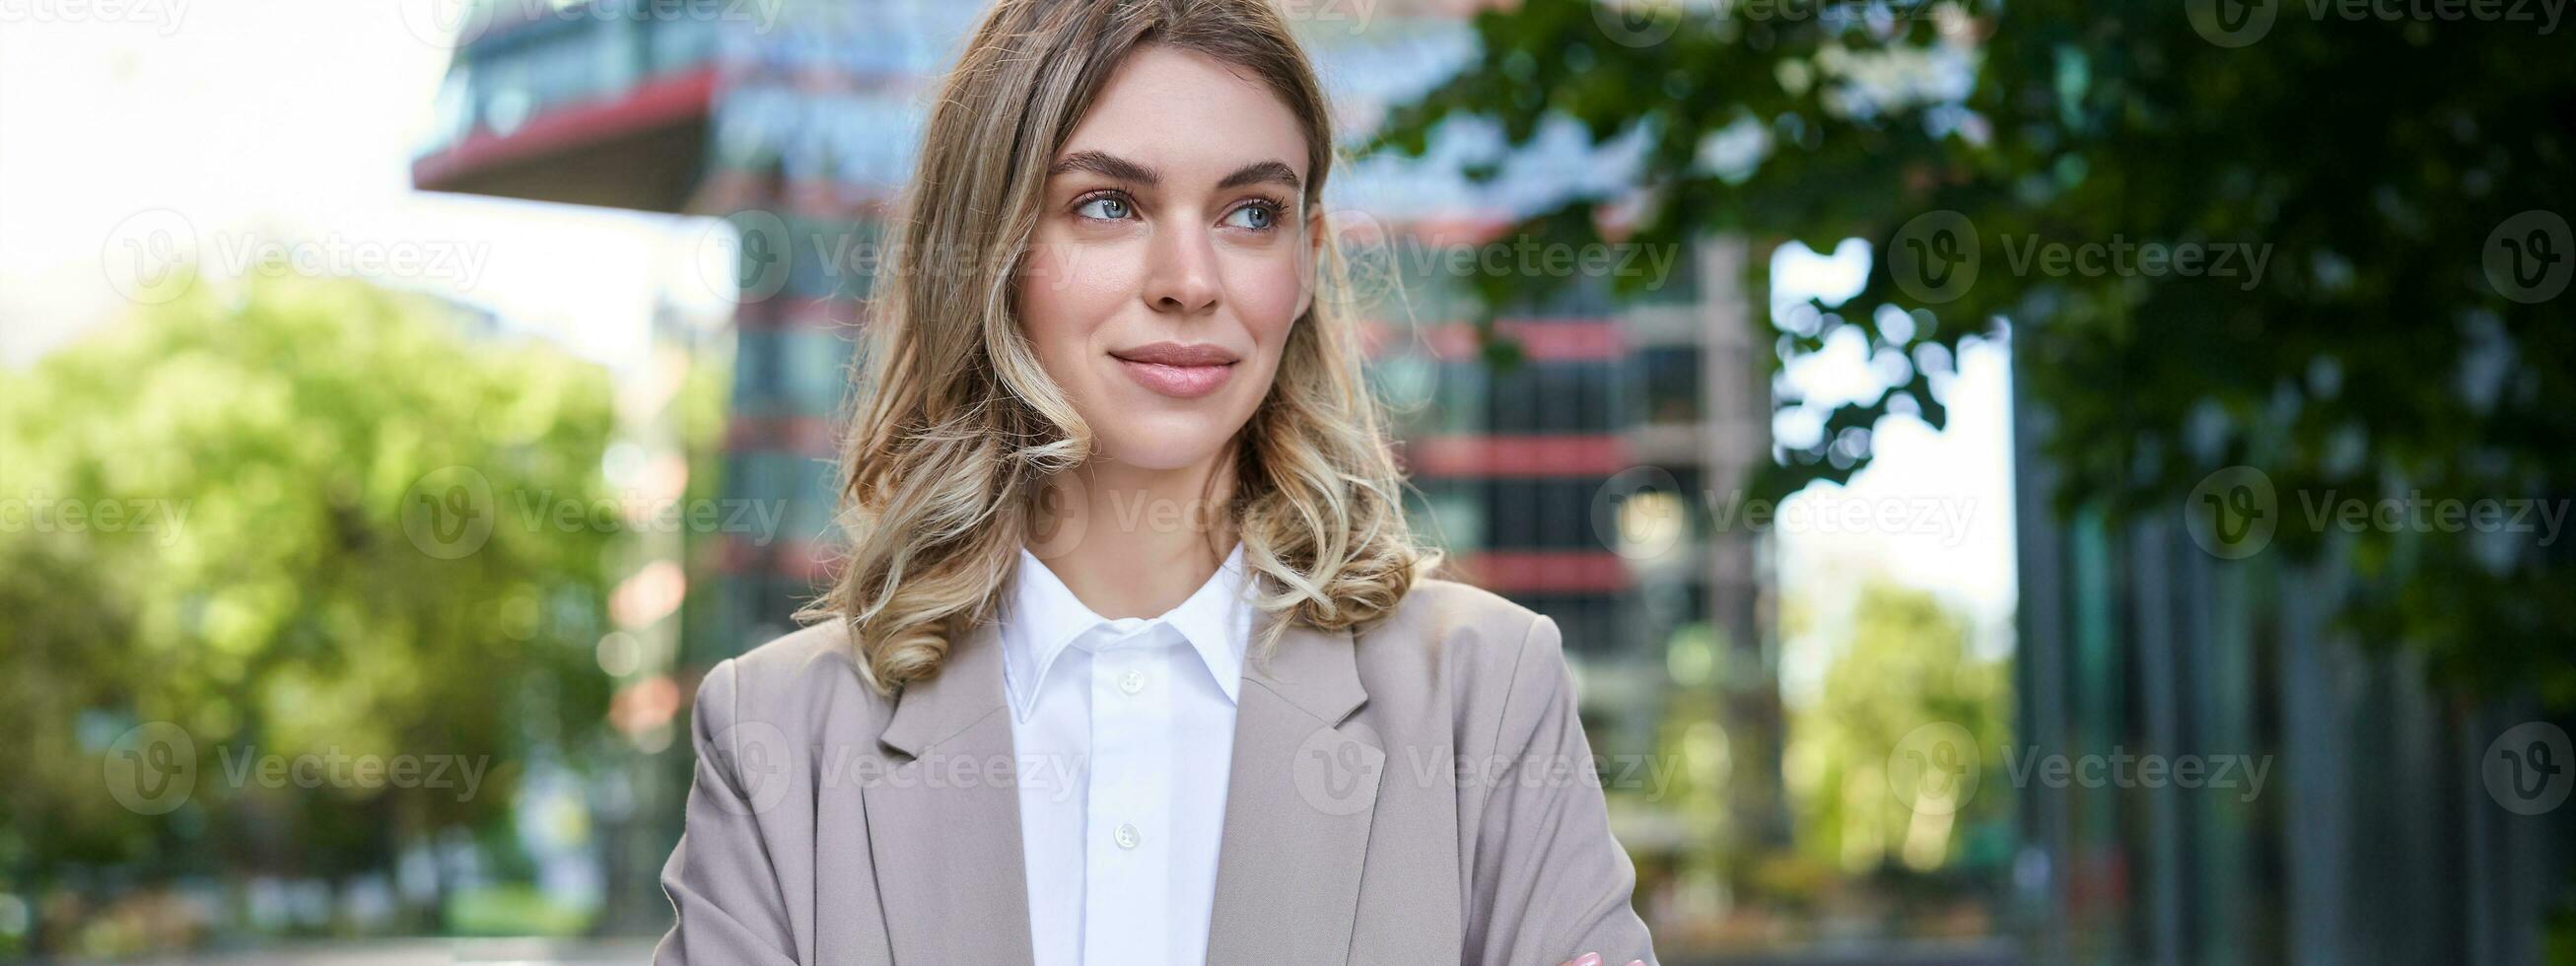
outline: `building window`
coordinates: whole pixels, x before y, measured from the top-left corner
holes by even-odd
[[[1703,420],[1704,410],[1701,350],[1691,346],[1654,346],[1641,349],[1632,357],[1642,388],[1642,421],[1652,424],[1695,424]]]

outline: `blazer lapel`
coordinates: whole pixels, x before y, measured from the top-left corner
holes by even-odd
[[[999,641],[990,621],[955,644],[940,675],[902,691],[880,742],[890,750],[882,776],[866,785],[863,794],[869,843],[896,963],[965,963],[1031,966],[1033,960],[1013,740],[1003,689]],[[998,775],[995,763],[1007,763],[1012,771]]]
[[[1207,960],[1208,966],[1265,966],[1276,963],[1331,964],[1346,962],[1385,753],[1365,726],[1344,724],[1367,697],[1358,675],[1352,634],[1292,626],[1283,634],[1268,664],[1248,662],[1238,700],[1235,738]]]

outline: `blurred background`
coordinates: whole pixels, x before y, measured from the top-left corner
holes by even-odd
[[[1374,382],[1396,412],[1417,515],[1473,579],[1561,623],[1640,908],[1667,963],[2576,963],[2576,558],[2562,529],[2576,500],[2576,51],[2556,0],[1628,0],[1281,0],[1326,77],[1347,143],[1328,199],[1370,323]],[[983,4],[902,0],[0,0],[0,734],[0,959],[266,963],[643,962],[671,912],[657,885],[691,772],[686,699],[707,667],[783,632],[833,567],[831,464],[852,349],[929,91]]]

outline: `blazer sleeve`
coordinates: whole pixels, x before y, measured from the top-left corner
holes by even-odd
[[[661,883],[675,910],[675,923],[655,947],[655,966],[793,966],[794,935],[758,820],[778,796],[785,779],[772,769],[787,759],[783,746],[784,734],[762,722],[741,723],[736,714],[736,663],[730,658],[713,667],[697,688],[691,725],[697,764],[685,807],[684,832],[661,874]]]
[[[1491,966],[1556,966],[1590,951],[1599,953],[1605,966],[1624,966],[1634,960],[1657,964],[1649,933],[1632,906],[1635,877],[1632,861],[1610,832],[1605,800],[1577,711],[1575,685],[1563,653],[1560,630],[1552,619],[1540,614],[1528,628],[1508,689],[1493,753],[1502,757],[1486,796],[1474,860],[1466,946],[1467,963]]]

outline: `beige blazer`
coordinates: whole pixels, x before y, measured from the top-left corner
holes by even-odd
[[[1248,661],[1240,694],[1207,961],[1214,966],[1353,964],[1553,966],[1591,951],[1613,966],[1656,957],[1632,904],[1633,865],[1610,832],[1556,624],[1503,598],[1460,583],[1425,580],[1383,621],[1358,635],[1292,627],[1268,662]],[[1033,960],[1015,780],[1046,764],[1014,761],[997,636],[989,624],[956,644],[942,673],[888,701],[865,686],[838,621],[801,630],[712,668],[698,689],[692,728],[698,761],[683,834],[661,876],[677,920],[655,951],[659,965],[914,964],[921,966],[1025,966]]]

